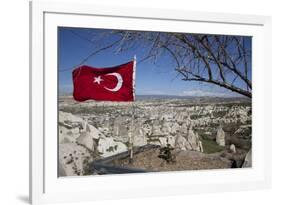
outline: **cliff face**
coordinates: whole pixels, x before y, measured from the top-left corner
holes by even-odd
[[[111,137],[107,137],[100,131],[92,125],[91,125],[85,120],[70,113],[59,112],[59,166],[61,175],[71,176],[76,175],[84,175],[86,171],[87,165],[97,158],[111,156],[127,150],[127,147],[124,143],[116,141]]]

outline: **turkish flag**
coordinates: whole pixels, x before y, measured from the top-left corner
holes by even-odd
[[[96,68],[85,65],[79,67],[75,69],[72,73],[74,89],[73,92],[73,96],[75,100],[80,102],[85,101],[90,99],[98,101],[134,101],[135,98],[134,89],[135,61],[132,61],[127,63],[113,67],[107,68]]]

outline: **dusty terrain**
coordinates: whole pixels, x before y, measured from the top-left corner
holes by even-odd
[[[252,122],[251,103],[245,99],[195,98],[190,99],[180,98],[144,98],[132,103],[101,102],[89,101],[78,103],[73,100],[71,96],[60,96],[59,101],[59,120],[58,124],[59,134],[59,160],[60,174],[67,176],[91,174],[91,164],[97,160],[116,156],[121,153],[127,152],[130,146],[137,147],[152,145],[164,148],[169,144],[173,149],[174,162],[169,163],[158,157],[159,153],[158,149],[147,151],[134,155],[133,162],[129,163],[128,159],[116,160],[112,165],[142,169],[149,171],[170,171],[210,169],[237,168],[243,167],[246,155],[251,152],[252,136]],[[248,154],[247,166],[251,166],[251,155]]]
[[[151,171],[176,171],[191,170],[212,169],[216,169],[231,168],[232,162],[225,158],[220,157],[219,154],[205,154],[200,152],[192,151],[172,151],[176,158],[175,162],[169,163],[158,157],[159,153],[159,149],[151,149],[153,150],[146,151],[138,154],[134,156],[132,164],[130,163],[128,158],[126,159],[116,161],[112,164],[135,168],[143,169]]]

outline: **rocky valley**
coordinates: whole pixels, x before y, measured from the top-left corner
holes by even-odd
[[[94,170],[93,165],[96,161],[111,158],[110,166],[135,168],[147,171],[172,171],[251,167],[252,121],[252,115],[251,102],[244,98],[204,98],[160,97],[150,96],[140,97],[134,102],[102,102],[88,101],[81,103],[75,102],[71,96],[59,96],[58,138],[59,146],[59,176],[68,176],[102,174],[99,170]],[[138,153],[134,152],[135,148],[148,146],[153,144],[153,147]],[[121,158],[113,158],[123,153],[127,153]]]

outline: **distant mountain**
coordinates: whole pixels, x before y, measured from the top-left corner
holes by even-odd
[[[252,102],[250,101],[252,100],[245,97],[221,97],[201,96],[203,97],[197,96],[187,96],[169,95],[136,95],[136,100],[151,100],[172,99],[184,99],[196,101],[229,101],[227,102],[235,101]]]
[[[136,100],[146,100],[150,99],[148,100],[155,99],[188,99],[193,98],[195,97],[189,96],[185,96],[169,95],[136,95]]]
[[[207,103],[226,102],[238,102],[251,103],[251,99],[244,97],[225,97],[205,96],[187,96],[169,95],[136,95],[136,101],[144,101],[151,100],[149,101],[158,100],[185,100],[190,102],[188,103],[204,103],[209,102]],[[68,93],[59,93],[59,97],[72,97],[72,94]]]

